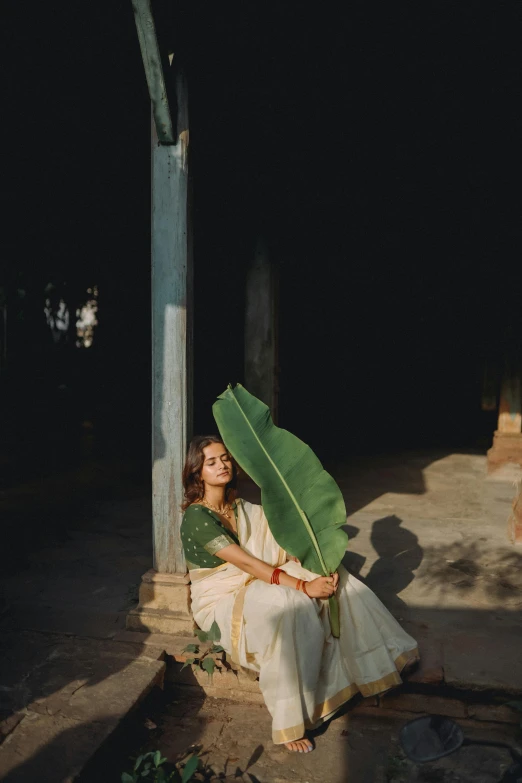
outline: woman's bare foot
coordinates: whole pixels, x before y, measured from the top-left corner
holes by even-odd
[[[313,750],[313,746],[310,740],[305,738],[290,742],[284,743],[286,748],[291,751],[298,752],[310,752]]]

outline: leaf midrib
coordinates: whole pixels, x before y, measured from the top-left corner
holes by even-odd
[[[299,514],[311,539],[322,567],[326,576],[328,572],[314,532],[306,516],[300,507],[293,493],[281,472],[279,470],[251,424],[236,396],[233,389],[229,386],[228,390],[239,409],[248,426],[273,469],[287,491]]]

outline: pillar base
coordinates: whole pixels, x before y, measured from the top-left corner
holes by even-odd
[[[139,603],[137,608],[130,611],[126,619],[126,629],[154,633],[163,633],[179,635],[193,635],[196,627],[190,609],[190,591],[189,584],[190,580],[188,574],[169,574],[159,573],[150,568],[142,577],[139,593]]]
[[[498,430],[494,432],[493,446],[487,451],[487,457],[488,473],[491,473],[498,468],[507,463],[514,463],[522,466],[522,433],[509,433]]]

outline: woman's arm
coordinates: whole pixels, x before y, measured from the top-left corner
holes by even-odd
[[[270,583],[274,567],[250,555],[236,544],[231,544],[215,553],[217,557],[231,563],[243,571],[266,583]],[[327,598],[337,591],[338,576],[336,572],[333,576],[325,577],[319,577],[306,583],[308,596],[315,598]],[[279,576],[279,585],[296,589],[298,580],[282,571]]]

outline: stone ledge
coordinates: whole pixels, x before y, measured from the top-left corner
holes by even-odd
[[[118,631],[114,636],[112,640],[122,644],[128,644],[139,645],[146,648],[150,647],[157,648],[161,648],[163,652],[177,660],[184,661],[186,656],[182,652],[183,648],[188,644],[193,643],[199,643],[193,633],[193,629],[186,635],[174,635],[166,633],[152,632],[148,634],[141,631],[127,629]]]
[[[163,687],[166,663],[147,656],[137,658],[134,646],[134,659],[128,659],[123,650],[114,656],[93,654],[94,645],[91,640],[75,640],[68,645],[70,656],[56,655],[54,649],[32,674],[26,684],[35,694],[19,721],[19,715],[12,719],[17,725],[13,726],[0,747],[0,779],[16,783],[32,781],[72,783],[105,741],[116,729],[124,718],[139,705],[154,687]]]
[[[520,724],[520,714],[519,712],[504,705],[498,704],[484,705],[486,704],[474,704],[468,706],[468,716],[474,720],[492,722],[515,724]]]
[[[446,676],[443,664],[444,643],[430,638],[411,627],[419,639],[423,657],[421,666],[405,677],[404,685],[382,696],[363,700],[354,710],[377,710],[379,715],[400,715],[405,719],[427,713],[447,715],[458,720],[473,720],[481,722],[515,724],[519,721],[519,714],[501,703],[502,698],[506,702],[514,697],[515,690],[500,686],[492,678],[489,688],[482,676],[474,675],[475,682],[470,685],[460,680],[457,651],[469,655],[469,646],[475,649],[478,637],[470,639],[464,634],[464,649],[459,635],[449,645],[453,660]],[[182,689],[188,696],[201,692],[210,697],[259,704],[263,702],[255,672],[231,664],[222,653],[213,656],[217,665],[223,668],[222,672],[216,671],[211,682],[206,672],[188,667],[181,671],[181,664],[195,654],[182,651],[189,643],[197,644],[201,655],[208,648],[207,644],[200,643],[195,636],[170,636],[166,634],[151,634],[143,637],[143,643],[155,648],[164,646],[165,652],[174,660],[174,665],[168,669],[167,675],[169,682]],[[142,634],[120,631],[115,637],[118,642],[142,642]],[[489,703],[489,690],[493,694]],[[481,690],[486,692],[481,696]]]
[[[153,608],[139,607],[129,612],[126,619],[126,626],[127,630],[154,633],[178,635],[184,636],[193,635],[195,625],[191,615],[188,615],[183,611],[178,612],[170,610]]]
[[[376,707],[361,705],[354,708],[353,714],[366,716],[379,719],[400,720],[404,722],[417,718],[422,714],[433,714],[406,711],[397,709],[387,709],[380,707]],[[489,733],[498,732],[501,725],[507,723],[513,725],[511,722],[484,720],[469,717],[455,719],[459,726],[463,729],[475,729],[478,727],[485,732]]]
[[[146,647],[150,646],[156,649],[162,648],[164,652],[178,663],[183,663],[190,657],[194,657],[194,653],[190,653],[184,652],[185,647],[190,644],[194,644],[198,645],[201,655],[213,645],[209,642],[200,642],[197,637],[192,633],[185,635],[176,635],[165,633],[154,633],[146,634],[139,631],[123,630],[116,633],[113,640],[122,643],[130,643],[142,645]],[[251,670],[244,670],[232,662],[227,660],[226,665],[226,670],[242,671],[246,672]],[[213,656],[217,664],[221,664],[224,655],[220,653]]]
[[[472,720],[494,724],[499,723],[518,724],[520,720],[519,713],[500,703],[479,703],[474,701],[476,694],[455,691],[450,695],[440,695],[440,687],[432,688],[432,693],[415,693],[408,690],[409,680],[404,685],[381,696],[366,698],[352,708],[355,712],[382,716],[400,716],[405,720],[424,714],[434,714],[443,715],[458,720]],[[223,698],[244,703],[264,704],[258,682],[250,676],[254,672],[227,670],[216,671],[211,681],[207,673],[197,668],[187,667],[181,673],[181,665],[167,676],[170,682],[180,688],[190,697],[199,691],[212,698]],[[221,660],[216,660],[217,665],[221,664]]]
[[[441,715],[458,719],[468,717],[467,708],[465,702],[454,698],[447,698],[435,695],[429,695],[409,693],[398,693],[393,691],[388,694],[383,695],[380,700],[379,708],[400,711],[406,711],[414,713],[434,714]]]
[[[216,656],[212,656],[217,664],[211,679],[207,672],[196,666],[188,666],[184,668],[179,664],[175,665],[174,671],[169,672],[168,677],[169,681],[177,685],[198,686],[208,695],[212,695],[212,687],[224,692],[239,691],[244,694],[261,695],[257,676],[253,677],[244,669],[234,670],[224,665],[223,661]]]
[[[142,575],[142,582],[149,583],[161,584],[169,586],[188,585],[190,584],[190,578],[188,573],[184,574],[177,573],[171,574],[158,572],[153,569],[150,569]]]

